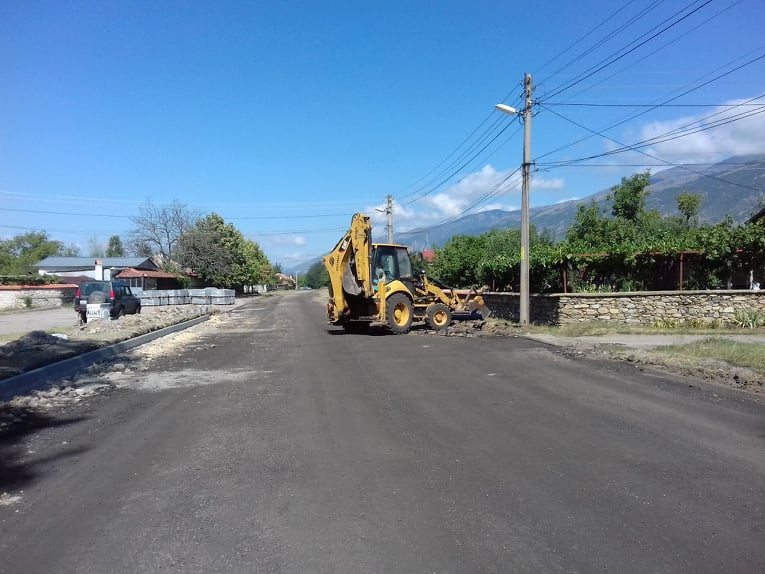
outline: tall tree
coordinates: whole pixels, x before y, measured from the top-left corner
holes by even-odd
[[[9,275],[33,273],[33,265],[50,256],[61,254],[65,246],[59,241],[48,238],[47,233],[42,231],[35,231],[17,235],[10,239],[0,241],[0,273]]]
[[[609,197],[612,201],[612,214],[616,217],[633,222],[637,222],[644,215],[646,198],[649,193],[647,189],[650,182],[650,171],[633,174],[630,178],[623,177],[620,185],[614,186],[611,190]]]
[[[126,253],[120,237],[118,235],[114,235],[109,238],[108,245],[106,251],[106,257],[124,257]]]
[[[146,256],[157,255],[165,262],[171,261],[175,254],[176,245],[180,237],[194,226],[200,216],[199,212],[190,209],[184,204],[176,200],[169,204],[161,205],[155,205],[149,200],[139,210],[139,215],[131,218],[133,228],[129,234],[130,249],[137,254]]]
[[[448,240],[442,249],[436,249],[436,258],[432,270],[435,277],[450,285],[461,286],[479,285],[481,281],[479,274],[479,264],[485,252],[486,236],[480,236],[476,237],[463,235],[457,235]]]
[[[320,288],[326,286],[330,283],[329,274],[321,261],[319,261],[310,266],[303,278],[303,284],[314,289]]]
[[[698,219],[701,202],[701,194],[692,194],[685,190],[676,197],[679,212],[685,217],[685,221],[687,225],[698,224]]]
[[[271,266],[257,243],[247,239],[231,223],[226,224],[222,217],[213,213],[198,221],[179,238],[176,249],[177,259],[181,266],[197,272],[208,284],[225,288],[239,288],[245,285],[254,285],[266,282],[271,274]]]

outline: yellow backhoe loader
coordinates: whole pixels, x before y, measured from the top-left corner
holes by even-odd
[[[414,278],[407,246],[371,242],[371,220],[364,214],[354,214],[350,228],[331,252],[322,259],[330,277],[328,311],[329,321],[350,331],[363,331],[372,326],[384,326],[396,334],[406,334],[414,321],[425,321],[431,329],[445,330],[455,314],[470,315],[477,310],[485,319],[489,313],[480,294],[473,289],[462,298],[455,290],[425,276]]]

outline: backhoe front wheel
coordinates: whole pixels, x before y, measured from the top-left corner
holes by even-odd
[[[413,308],[410,299],[402,293],[396,293],[387,298],[386,303],[386,322],[389,329],[396,334],[406,334],[409,330],[411,326],[413,318]]]
[[[438,331],[445,330],[449,325],[452,318],[451,311],[444,303],[435,303],[428,306],[426,310],[426,324],[432,329]]]

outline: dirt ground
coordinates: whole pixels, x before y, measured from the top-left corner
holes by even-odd
[[[0,380],[77,355],[179,323],[212,312],[210,306],[182,305],[157,309],[150,313],[123,316],[115,320],[95,320],[83,325],[57,329],[55,334],[49,334],[44,331],[32,331],[17,339],[0,346]]]

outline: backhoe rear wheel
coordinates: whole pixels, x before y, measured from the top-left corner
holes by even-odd
[[[435,303],[428,306],[426,310],[426,324],[432,329],[438,331],[445,330],[451,322],[452,316],[451,311],[444,303]]]
[[[413,319],[413,308],[410,299],[402,293],[396,293],[387,298],[386,303],[386,322],[389,329],[396,334],[406,334],[410,329]]]

